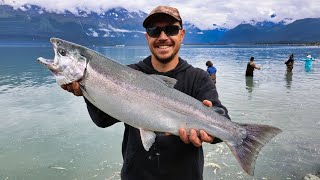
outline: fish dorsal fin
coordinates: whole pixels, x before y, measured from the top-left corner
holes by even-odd
[[[162,75],[158,75],[152,74],[154,75],[148,75],[152,78],[163,84],[164,84],[169,87],[174,88],[174,87],[177,82],[177,80],[173,78],[166,76]]]
[[[139,127],[141,139],[143,146],[146,151],[149,151],[150,148],[155,141],[156,135],[153,131],[148,130],[140,128]]]

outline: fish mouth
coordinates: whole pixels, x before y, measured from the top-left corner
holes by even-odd
[[[41,57],[37,58],[38,62],[42,64],[48,68],[52,73],[57,74],[58,68],[58,62],[56,58],[52,59],[48,59]],[[51,42],[53,46],[55,58],[57,55],[57,49],[59,45],[60,44],[59,39],[55,38],[51,38],[50,41]]]
[[[49,59],[46,59],[42,57],[40,57],[36,60],[38,60],[38,62],[46,66],[53,74],[57,74],[57,69],[58,69],[53,60]]]

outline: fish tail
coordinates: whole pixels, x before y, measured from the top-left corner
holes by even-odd
[[[255,162],[259,152],[263,146],[271,140],[271,139],[282,131],[278,128],[266,125],[248,124],[238,124],[247,130],[246,131],[246,136],[243,140],[241,144],[237,144],[233,142],[226,142],[242,168],[246,173],[252,176],[253,176],[254,172],[254,170]]]

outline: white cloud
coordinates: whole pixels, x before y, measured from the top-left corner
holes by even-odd
[[[79,9],[85,11],[93,11],[99,13],[101,13],[113,7],[123,7],[130,11],[136,11],[140,10],[148,13],[155,7],[158,5],[167,5],[177,7],[180,11],[183,20],[194,24],[201,29],[209,29],[214,27],[213,24],[222,27],[232,28],[242,22],[248,22],[252,20],[257,21],[262,21],[266,20],[276,22],[282,21],[283,19],[290,18],[294,20],[305,18],[319,18],[320,0],[266,0],[262,1],[250,0],[204,0],[200,1],[188,0],[178,0],[173,2],[172,0],[155,0],[151,1],[147,0],[137,0],[133,1],[121,0],[112,1],[100,0],[96,0],[93,2],[90,0],[11,0],[1,0],[0,4],[8,4],[18,8],[27,3],[37,5],[42,7],[49,11],[64,12],[64,10],[68,10],[74,13]],[[277,14],[272,18],[270,17],[270,13]]]

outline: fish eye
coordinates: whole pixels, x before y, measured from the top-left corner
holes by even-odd
[[[60,55],[65,56],[66,56],[66,51],[63,49],[59,49],[58,51]]]

